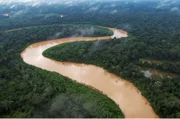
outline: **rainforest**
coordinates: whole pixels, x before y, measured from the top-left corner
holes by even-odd
[[[19,0],[15,1],[11,0],[4,1],[0,0],[0,117],[3,118],[180,118],[180,23],[180,2],[177,0],[120,0],[122,1],[114,0],[69,0],[39,1],[29,0],[23,1]]]

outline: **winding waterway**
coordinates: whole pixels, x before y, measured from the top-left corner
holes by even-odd
[[[61,62],[50,59],[43,56],[42,53],[49,48],[50,48],[57,45],[68,42],[80,41],[84,41],[103,40],[109,39],[109,40],[115,37],[117,38],[126,37],[128,36],[128,33],[124,31],[112,28],[108,28],[108,29],[113,31],[114,35],[113,36],[95,37],[79,37],[63,38],[54,40],[44,41],[36,43],[33,44],[27,47],[21,54],[22,60],[28,64],[29,64],[45,70],[56,72],[71,79],[83,84],[88,85],[100,91],[116,102],[119,106],[123,113],[126,118],[159,118],[153,110],[150,104],[147,100],[147,99],[143,97],[138,89],[131,83],[115,75],[108,72],[102,68],[92,65],[83,64],[70,62]]]

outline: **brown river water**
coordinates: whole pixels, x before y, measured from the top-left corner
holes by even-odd
[[[71,79],[94,88],[100,91],[104,94],[106,95],[118,104],[123,113],[126,118],[159,118],[153,110],[150,104],[145,97],[143,97],[138,89],[131,83],[115,75],[110,73],[102,68],[92,65],[83,64],[79,63],[67,62],[61,62],[50,59],[43,56],[42,53],[49,48],[66,42],[83,41],[104,40],[109,39],[109,40],[115,37],[117,38],[126,37],[128,36],[128,33],[124,31],[112,28],[108,28],[108,29],[113,31],[115,35],[111,36],[99,37],[79,37],[63,38],[54,40],[44,41],[36,43],[33,44],[27,47],[21,54],[22,60],[28,64],[29,64],[45,70],[50,71],[56,72]]]

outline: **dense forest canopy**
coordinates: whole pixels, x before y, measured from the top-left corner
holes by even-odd
[[[23,29],[11,31],[6,31],[1,33],[0,40],[1,44],[0,45],[0,85],[0,117],[65,117],[124,117],[120,110],[118,106],[111,100],[103,95],[87,87],[77,83],[67,78],[52,72],[48,72],[28,65],[24,63],[20,56],[20,52],[22,52],[24,48],[31,44],[35,42],[51,39],[73,36],[93,36],[106,35],[110,35],[113,33],[108,30],[94,26],[84,25],[49,25],[51,26],[46,26],[30,27]],[[93,34],[89,34],[89,32],[83,33],[78,31],[86,31],[86,28],[90,30],[94,27]],[[101,103],[101,105],[97,104]]]
[[[0,2],[0,92],[0,117],[124,117],[116,104],[108,98],[101,94],[55,73],[45,71],[25,64],[20,57],[20,52],[26,47],[32,43],[45,40],[73,36],[93,36],[110,35],[112,32],[92,26],[92,24],[97,25],[108,26],[126,30],[129,34],[129,38],[115,39],[108,41],[79,42],[63,44],[47,50],[44,55],[51,58],[62,61],[71,61],[92,64],[100,66],[115,74],[132,82],[150,102],[156,113],[161,117],[180,117],[180,67],[180,15],[180,2],[177,0],[153,0],[145,1],[137,0],[115,1],[117,0],[109,1],[94,0],[91,2],[86,1],[72,2],[61,2],[64,4],[55,4],[48,2],[41,2],[37,4],[33,2],[23,3],[10,3]],[[83,29],[85,28],[87,32],[84,34]],[[98,45],[95,49],[94,47],[98,42]],[[67,24],[65,25],[56,25],[58,24]],[[9,29],[18,29],[13,31]],[[92,28],[96,29],[91,32]],[[65,106],[68,110],[64,110]],[[63,110],[63,113],[58,111]]]
[[[35,25],[44,24],[61,23],[59,24],[66,23],[87,23],[101,25],[109,26],[118,27],[117,25],[123,25],[132,24],[132,22],[135,22],[134,19],[142,20],[143,17],[150,17],[149,20],[154,19],[157,21],[160,19],[167,19],[163,17],[168,17],[167,13],[176,18],[173,19],[178,21],[177,17],[179,16],[179,8],[180,3],[178,1],[172,0],[161,1],[155,0],[136,2],[134,0],[110,1],[101,1],[91,0],[93,1],[85,0],[83,2],[73,1],[75,0],[69,1],[65,1],[63,2],[60,0],[60,2],[57,1],[56,4],[50,2],[47,4],[43,3],[41,4],[32,2],[24,3],[8,3],[0,4],[0,15],[1,13],[0,22],[0,30],[11,28],[16,28]],[[146,14],[155,14],[152,19],[151,16]],[[4,14],[8,14],[8,16],[4,16]],[[129,16],[128,19],[125,17]]]

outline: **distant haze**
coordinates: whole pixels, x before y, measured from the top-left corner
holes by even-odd
[[[149,1],[157,2],[158,4],[157,8],[159,8],[163,6],[163,7],[168,5],[175,4],[179,2],[180,2],[180,0],[0,0],[0,4],[6,4],[21,3],[35,4],[37,5],[46,3],[44,4],[58,4],[56,3],[60,4],[71,5],[77,4],[83,2],[87,2],[92,4],[98,2],[118,2],[116,1],[121,2],[126,2],[127,4],[131,2],[135,3],[144,2],[151,2]],[[112,12],[113,13],[116,11]]]
[[[170,10],[168,11],[176,12],[180,13],[180,0],[0,0],[0,5],[11,5],[10,9],[11,8],[13,8],[15,3],[18,3],[28,5],[34,7],[34,6],[38,6],[44,4],[50,5],[53,4],[61,4],[66,6],[70,6],[77,5],[80,3],[84,3],[91,6],[92,7],[88,9],[87,12],[95,11],[99,11],[100,13],[99,6],[96,5],[100,2],[108,2],[112,3],[112,4],[108,4],[113,7],[123,5],[128,5],[129,3],[133,3],[135,5],[142,2],[154,2],[157,4],[154,4],[153,8],[156,9],[165,9],[163,8]],[[110,11],[110,14],[116,14],[118,12],[117,9],[114,9]],[[126,4],[118,4],[112,5],[113,3],[113,2],[122,2]],[[130,7],[129,8],[130,10]]]
[[[55,3],[59,2],[57,3],[71,2],[71,3],[74,2],[74,3],[77,2],[88,2],[92,1],[90,2],[94,1],[92,2],[105,1],[112,1],[110,2],[116,1],[120,1],[135,2],[148,1],[152,1],[167,2],[177,2],[180,0],[0,0],[0,3],[10,3],[14,2],[12,3],[17,2],[25,2],[23,3],[27,2],[31,2],[44,3]]]

